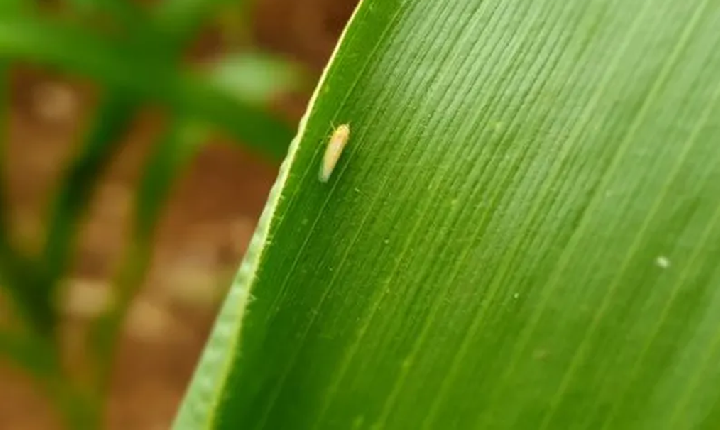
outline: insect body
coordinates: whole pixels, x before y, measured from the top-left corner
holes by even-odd
[[[350,129],[348,124],[342,124],[335,129],[329,141],[325,151],[319,177],[320,182],[327,182],[330,176],[333,171],[340,156],[349,139]]]

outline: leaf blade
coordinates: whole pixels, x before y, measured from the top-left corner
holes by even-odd
[[[717,411],[720,343],[717,329],[720,277],[713,264],[720,252],[717,191],[720,151],[716,144],[720,88],[716,1],[676,2],[662,0],[566,2],[366,2],[361,6],[321,86],[318,98],[275,190],[285,199],[271,198],[254,256],[245,260],[252,274],[238,277],[205,354],[226,360],[225,380],[209,391],[212,428],[669,428],[688,427],[709,428]],[[354,134],[328,186],[323,187],[314,176],[332,122],[350,122]]]

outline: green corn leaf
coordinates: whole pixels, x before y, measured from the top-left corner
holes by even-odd
[[[720,31],[720,3],[716,0],[447,0],[365,0],[358,8],[319,87],[282,170],[240,272],[228,296],[176,422],[175,429],[613,429],[717,429],[720,422]],[[350,140],[327,184],[317,178],[326,140],[334,126],[350,123]]]

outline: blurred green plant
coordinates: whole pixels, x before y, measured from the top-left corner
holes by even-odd
[[[182,60],[186,50],[201,28],[214,24],[220,11],[237,18],[223,21],[224,26],[246,27],[249,1],[185,0],[165,0],[150,8],[125,0],[67,0],[52,12],[35,1],[3,0],[0,4],[0,68],[3,128],[6,132],[9,103],[9,69],[18,62],[29,63],[89,78],[101,88],[101,98],[77,151],[64,172],[48,216],[45,241],[40,255],[26,255],[11,242],[4,182],[0,187],[0,284],[20,323],[0,333],[0,352],[35,377],[57,405],[69,429],[99,429],[113,352],[126,312],[144,278],[149,262],[153,232],[175,178],[211,132],[225,132],[234,140],[277,161],[282,158],[292,135],[290,126],[269,112],[268,104],[285,91],[296,89],[305,82],[299,67],[251,47],[235,54],[227,54],[212,65],[197,69]],[[59,318],[58,299],[63,293],[63,280],[68,274],[79,231],[101,176],[123,144],[123,139],[139,110],[151,104],[160,105],[170,114],[170,120],[146,163],[137,196],[133,222],[131,243],[115,279],[112,306],[91,325],[88,336],[90,375],[79,379],[64,367],[57,329]],[[1,147],[0,169],[10,163]],[[232,30],[245,37],[247,29]]]

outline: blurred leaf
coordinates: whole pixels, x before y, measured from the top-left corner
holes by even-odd
[[[15,365],[30,373],[36,381],[55,402],[60,406],[59,411],[68,429],[78,430],[85,429],[89,430],[99,428],[100,397],[90,396],[78,387],[71,386],[63,373],[56,346],[40,338],[36,338],[27,334],[11,333],[0,331],[0,358],[8,359]]]
[[[99,371],[106,374],[112,361],[113,348],[117,343],[117,335],[132,300],[141,286],[151,261],[154,235],[158,223],[177,178],[195,154],[200,145],[207,141],[206,128],[185,120],[177,120],[169,129],[153,150],[144,169],[138,192],[130,244],[116,283],[116,298],[113,308],[98,321],[93,331],[93,346],[99,356],[98,362],[103,366]],[[106,379],[101,375],[101,380]]]
[[[94,11],[103,7],[108,4],[108,0],[66,0],[65,2],[71,7],[78,10],[83,11]],[[112,0],[109,2],[112,3]]]
[[[10,138],[9,131],[9,110],[11,102],[10,93],[11,80],[7,61],[0,60],[0,242],[4,242],[10,240],[7,236],[9,232],[8,215],[7,186],[6,182],[7,160],[6,162],[7,154],[8,142]]]
[[[0,356],[8,359],[15,365],[27,371],[34,376],[40,378],[47,378],[51,372],[55,370],[54,353],[43,341],[32,338],[28,335],[11,333],[0,331]]]
[[[207,141],[209,134],[205,127],[187,120],[177,119],[168,129],[166,134],[155,147],[148,160],[142,176],[138,193],[134,222],[134,233],[135,241],[149,245],[162,211],[165,207],[173,186],[179,176],[202,144]]]
[[[195,34],[199,30],[200,26],[207,23],[210,16],[224,6],[231,5],[238,8],[249,1],[247,0],[162,0],[157,7],[156,18],[160,27],[165,29],[176,41],[176,44],[180,47],[187,43]]]
[[[720,420],[720,31],[720,3],[715,0],[539,0],[365,0],[357,11],[322,82],[280,174],[243,265],[222,310],[176,422],[175,429],[653,429],[716,429]],[[316,180],[328,134],[341,123],[350,123],[351,138],[328,184]]]
[[[48,224],[48,232],[43,254],[43,266],[45,271],[52,288],[66,271],[72,259],[80,225],[88,209],[96,187],[109,163],[122,146],[124,137],[137,109],[136,101],[117,94],[109,94],[99,105],[91,127],[81,145],[78,153],[64,174],[57,192]]]
[[[221,7],[217,14],[216,22],[222,36],[222,43],[231,49],[244,47],[253,44],[254,17],[251,12],[252,1],[244,1],[227,4]]]
[[[17,12],[27,8],[27,0],[4,0],[0,2],[0,13]]]
[[[70,6],[79,12],[85,14],[91,14],[101,12],[108,13],[127,22],[134,19],[136,24],[145,24],[143,17],[143,12],[138,6],[134,0],[66,0]]]
[[[155,35],[149,18],[146,12],[140,8],[135,0],[68,0],[69,5],[72,7],[74,12],[87,19],[110,18],[113,22],[117,21],[129,30],[129,35],[140,39],[147,44],[156,42],[153,37]]]
[[[288,126],[262,109],[249,104],[238,102],[237,96],[221,92],[214,88],[212,83],[201,80],[197,75],[180,71],[176,63],[167,61],[167,56],[155,54],[153,50],[144,52],[134,45],[106,40],[95,34],[76,27],[63,25],[35,17],[15,16],[11,18],[0,16],[0,54],[88,76],[113,89],[137,97],[155,99],[167,104],[177,113],[221,127],[244,144],[257,151],[280,159],[285,153],[292,135]]]
[[[279,96],[299,88],[301,81],[301,71],[296,65],[277,57],[260,53],[245,53],[223,57],[214,65],[209,77],[223,92],[235,95],[241,102],[259,105],[269,103]]]
[[[47,335],[52,332],[55,320],[55,314],[40,275],[37,271],[34,262],[22,255],[11,245],[9,235],[4,231],[0,236],[0,287],[11,301],[14,308],[28,325],[38,334]]]
[[[53,320],[51,305],[42,289],[41,280],[33,270],[32,262],[18,251],[13,245],[11,232],[9,200],[7,193],[7,184],[5,178],[7,167],[7,149],[9,138],[9,131],[10,83],[9,68],[5,61],[0,66],[0,202],[0,287],[6,294],[19,314],[32,328],[41,333],[46,334],[51,331]]]

